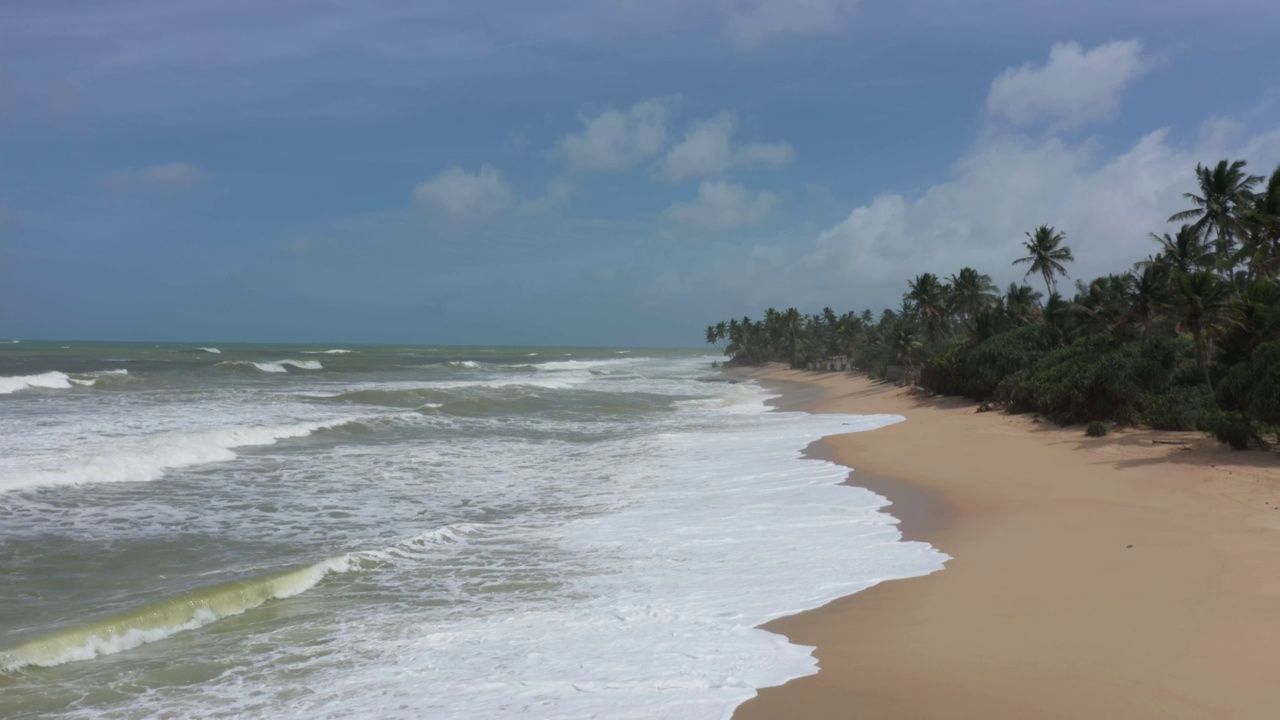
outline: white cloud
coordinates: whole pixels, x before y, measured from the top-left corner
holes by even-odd
[[[722,181],[703,181],[699,186],[697,199],[690,203],[678,203],[668,208],[663,215],[667,222],[706,231],[724,231],[742,227],[758,225],[766,220],[772,211],[777,199],[773,193],[765,191],[754,193],[743,185],[726,183]]]
[[[486,224],[490,222],[510,208],[514,201],[513,194],[501,171],[485,163],[474,175],[457,166],[447,169],[428,181],[421,182],[414,188],[412,195],[415,205],[431,219],[455,229]]]
[[[660,152],[666,143],[667,108],[665,102],[659,99],[650,99],[636,104],[626,111],[611,109],[591,117],[580,117],[583,127],[581,132],[568,135],[559,142],[559,149],[571,173],[580,174],[624,171]]]
[[[734,147],[733,138],[737,124],[736,116],[731,113],[723,113],[716,117],[696,123],[686,134],[683,140],[669,151],[658,165],[659,172],[668,182],[678,182],[689,177],[719,174],[736,167],[757,166],[780,166],[791,162],[795,156],[794,148],[786,142],[770,143],[749,143]]]
[[[732,12],[725,27],[725,31],[730,40],[741,45],[752,45],[776,36],[790,35],[794,36],[828,34],[839,31],[844,25],[845,19],[856,6],[856,0],[750,0],[740,1],[735,4],[739,7]]]
[[[107,189],[121,191],[148,188],[188,188],[211,181],[213,175],[196,164],[176,162],[165,164],[159,164],[141,168],[123,168],[108,173],[103,179],[102,183]]]
[[[1091,121],[1112,117],[1120,107],[1122,93],[1131,82],[1152,70],[1157,63],[1143,55],[1141,44],[1137,39],[1107,43],[1086,51],[1077,43],[1059,43],[1052,46],[1047,63],[1039,68],[1028,63],[1019,68],[1008,68],[992,82],[987,103],[987,112],[1017,126],[1029,125],[1047,120],[1056,127],[1067,128],[1077,127]]]
[[[1093,143],[1067,144],[1055,138],[1037,143],[1002,137],[984,143],[957,165],[952,179],[933,187],[916,199],[889,193],[853,210],[843,221],[820,233],[803,253],[804,258],[789,268],[792,286],[801,290],[824,285],[828,290],[856,286],[879,291],[880,301],[890,303],[909,277],[921,272],[950,273],[969,265],[991,274],[1001,284],[1021,278],[1024,271],[1010,265],[1020,255],[1023,233],[1045,223],[1064,231],[1077,261],[1068,266],[1071,277],[1089,279],[1105,273],[1120,272],[1156,249],[1146,234],[1171,230],[1165,219],[1188,206],[1181,193],[1194,189],[1194,166],[1224,157],[1246,157],[1258,171],[1270,170],[1280,158],[1280,127],[1241,143],[1228,144],[1214,132],[1190,149],[1171,144],[1166,128],[1151,132],[1123,154],[1099,159]]]

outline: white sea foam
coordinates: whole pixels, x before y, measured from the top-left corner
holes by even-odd
[[[535,368],[546,371],[583,370],[606,368],[615,368],[631,366],[643,362],[644,358],[613,358],[615,359],[550,361],[536,364]]]
[[[203,351],[207,353],[216,354],[221,354],[221,350],[215,347],[202,347],[196,349]]]
[[[253,367],[262,372],[277,373],[287,373],[287,366],[305,370],[318,370],[324,368],[319,361],[311,360],[298,360],[286,359],[278,361],[225,361],[218,364],[219,366],[232,368],[237,367]]]
[[[58,371],[50,371],[35,375],[7,377],[0,377],[0,394],[9,394],[23,390],[36,388],[53,389],[66,389],[71,387],[70,377],[66,374]]]
[[[353,351],[346,349],[328,349],[330,350],[316,351],[301,351],[305,354],[347,354]]]
[[[449,361],[444,364],[455,367],[460,367],[472,369],[481,367],[479,362],[468,360],[461,361]]]
[[[103,377],[128,375],[128,369],[111,369],[109,370],[97,371],[85,373],[80,373],[68,378],[70,382],[82,386],[94,386]]]
[[[234,448],[271,445],[283,439],[305,437],[320,429],[337,427],[364,419],[359,417],[346,417],[325,421],[304,422],[285,425],[229,427],[212,430],[158,435],[132,442],[129,447],[50,467],[8,470],[0,475],[0,492],[40,487],[89,483],[150,481],[162,477],[168,470],[215,462],[228,461],[237,457]]]

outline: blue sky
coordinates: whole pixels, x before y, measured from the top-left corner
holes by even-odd
[[[1043,222],[1063,228],[1076,254],[1073,278],[1117,270],[1152,251],[1146,235],[1182,206],[1196,163],[1243,156],[1260,173],[1280,164],[1280,51],[1274,43],[1280,5],[1268,0],[1102,2],[810,0],[474,0],[466,3],[364,0],[5,0],[0,15],[0,336],[18,338],[225,341],[656,345],[693,345],[711,321],[794,304],[806,311],[896,307],[907,277],[973,265],[1005,284],[1021,274],[1010,266],[1024,232]]]

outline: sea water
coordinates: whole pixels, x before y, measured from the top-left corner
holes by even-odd
[[[804,446],[827,434],[872,431],[901,417],[771,412],[764,388],[725,381],[702,352],[614,349],[351,347],[20,343],[0,345],[0,717],[133,718],[166,717],[443,718],[725,718],[757,689],[817,671],[810,651],[756,626],[887,580],[931,573],[947,558],[927,544],[903,541],[882,497],[841,483],[848,469],[800,456]]]

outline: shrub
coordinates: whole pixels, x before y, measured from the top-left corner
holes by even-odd
[[[1213,431],[1218,440],[1228,444],[1235,450],[1244,450],[1262,444],[1261,437],[1251,421],[1243,413],[1233,411],[1219,413],[1216,425]]]
[[[1103,437],[1109,434],[1112,428],[1112,423],[1105,421],[1095,421],[1089,423],[1086,427],[1086,435],[1090,437]]]
[[[1154,429],[1184,431],[1189,430],[1212,431],[1216,426],[1218,411],[1213,395],[1205,385],[1193,386],[1176,386],[1163,393],[1152,393],[1143,396],[1141,400],[1140,420]]]
[[[1224,410],[1238,412],[1247,419],[1273,425],[1280,424],[1280,341],[1261,344],[1247,360],[1232,367],[1219,384],[1217,391],[1217,400]]]
[[[1183,358],[1184,348],[1177,341],[1152,341],[1139,344],[1118,345],[1108,338],[1093,337],[1049,353],[1031,367],[1006,377],[996,388],[994,396],[997,401],[1005,402],[1011,412],[1037,412],[1062,425],[1087,423],[1094,420],[1110,420],[1120,424],[1133,424],[1141,419],[1144,407],[1152,398],[1168,391],[1170,374]]]

